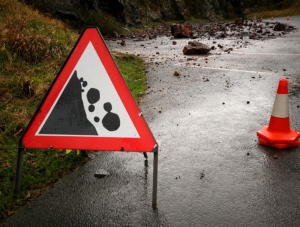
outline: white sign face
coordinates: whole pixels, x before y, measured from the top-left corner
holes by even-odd
[[[82,81],[82,98],[87,118],[95,127],[99,136],[104,137],[116,137],[139,138],[139,135],[126,110],[107,72],[97,54],[91,42],[90,42],[83,53],[75,68],[78,79]]]

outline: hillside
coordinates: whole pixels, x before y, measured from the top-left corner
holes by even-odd
[[[210,20],[234,19],[242,17],[246,18],[250,16],[254,13],[261,13],[267,16],[270,10],[272,14],[276,10],[276,16],[283,16],[300,14],[299,0],[251,0],[247,1],[233,0],[178,0],[155,0],[151,1],[147,0],[142,1],[138,0],[76,0],[70,1],[48,0],[22,0],[45,13],[61,20],[68,24],[73,28],[80,30],[87,26],[98,26],[104,35],[109,35],[114,31],[121,33],[124,32],[123,26],[132,27],[141,27],[144,25],[150,25],[156,22],[177,21]]]

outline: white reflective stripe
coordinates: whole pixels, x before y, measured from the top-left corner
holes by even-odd
[[[272,112],[272,116],[280,118],[285,118],[289,117],[289,110],[288,95],[286,94],[277,94],[275,100]]]

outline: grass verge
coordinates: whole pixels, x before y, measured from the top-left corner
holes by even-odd
[[[75,170],[89,160],[88,158],[75,152],[68,153],[64,150],[30,149],[25,152],[23,164],[22,181],[22,191],[16,196],[14,192],[14,185],[18,146],[18,141],[27,125],[52,82],[59,71],[79,36],[60,22],[44,16],[15,0],[0,0],[0,7],[0,226],[4,223],[5,219],[14,213],[18,207],[30,202],[65,174]],[[145,81],[144,64],[142,59],[136,56],[112,52],[113,56],[136,101],[138,100],[140,95],[144,93],[146,89]]]

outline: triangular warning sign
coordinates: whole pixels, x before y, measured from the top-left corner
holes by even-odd
[[[75,46],[50,88],[24,133],[21,140],[26,148],[44,148],[67,149],[93,150],[132,151],[151,152],[155,146],[156,142],[128,88],[109,51],[106,46],[102,37],[98,29],[92,27],[86,29],[79,38]]]

